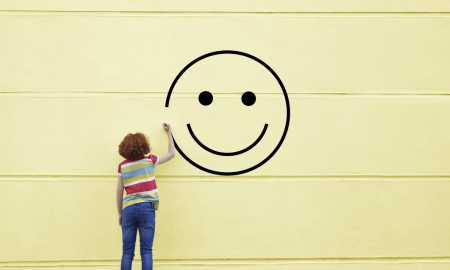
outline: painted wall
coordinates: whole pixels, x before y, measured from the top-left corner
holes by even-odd
[[[121,249],[121,237],[115,211],[115,170],[118,162],[117,145],[128,131],[142,131],[148,135],[155,153],[162,154],[168,146],[160,122],[171,121],[177,140],[190,149],[190,154],[216,167],[224,164],[196,146],[186,132],[185,121],[194,121],[205,142],[219,149],[236,149],[253,139],[262,122],[272,122],[276,128],[280,113],[285,113],[275,101],[281,93],[252,73],[246,77],[259,91],[255,111],[241,107],[238,80],[223,79],[212,69],[203,70],[204,76],[194,78],[175,100],[176,107],[164,108],[166,93],[174,77],[189,61],[207,52],[224,49],[241,50],[257,56],[272,66],[285,83],[291,101],[291,126],[283,146],[266,165],[248,174],[231,177],[212,176],[196,169],[178,155],[174,161],[159,168],[158,177],[161,201],[157,216],[157,234],[154,249],[156,269],[253,269],[257,270],[288,269],[402,269],[450,269],[450,165],[450,130],[448,120],[450,113],[450,6],[447,1],[339,1],[225,1],[218,3],[207,1],[146,1],[15,1],[0,1],[0,150],[0,186],[3,196],[0,206],[0,269],[118,269]],[[220,87],[214,90],[216,107],[201,107],[196,101],[201,86],[219,82]],[[256,160],[269,149],[264,145],[256,152],[240,158],[234,165]],[[228,63],[221,67],[235,76],[246,74],[243,67]]]

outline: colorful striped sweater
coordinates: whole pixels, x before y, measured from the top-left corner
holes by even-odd
[[[138,203],[151,201],[158,205],[159,197],[154,173],[156,165],[158,161],[158,157],[151,154],[140,160],[132,161],[126,160],[120,163],[118,167],[118,173],[121,179],[127,195],[123,199],[123,209],[126,207]]]

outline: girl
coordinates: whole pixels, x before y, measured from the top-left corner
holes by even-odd
[[[137,231],[139,230],[140,242],[140,252],[142,260],[142,270],[153,270],[153,263],[152,248],[155,229],[155,211],[158,207],[159,199],[154,173],[157,166],[170,160],[174,157],[175,153],[174,145],[171,128],[169,124],[163,122],[163,126],[167,133],[168,139],[168,152],[164,155],[160,157],[150,153],[150,148],[147,140],[144,134],[140,133],[130,134],[126,135],[119,146],[119,154],[126,159],[118,165],[117,204],[119,216],[119,223],[122,227],[123,249],[123,253],[121,263],[121,270],[131,270],[132,262],[134,255],[135,244]],[[125,188],[126,194],[123,198],[123,191]]]

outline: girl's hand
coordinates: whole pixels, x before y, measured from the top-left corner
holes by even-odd
[[[167,132],[171,131],[171,126],[167,123],[163,123],[163,127]]]

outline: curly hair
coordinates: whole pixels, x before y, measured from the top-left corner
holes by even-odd
[[[146,137],[144,134],[138,132],[136,133],[130,133],[126,135],[122,141],[119,146],[119,154],[123,157],[128,160],[138,160],[144,158],[146,154],[150,153],[150,147]]]

